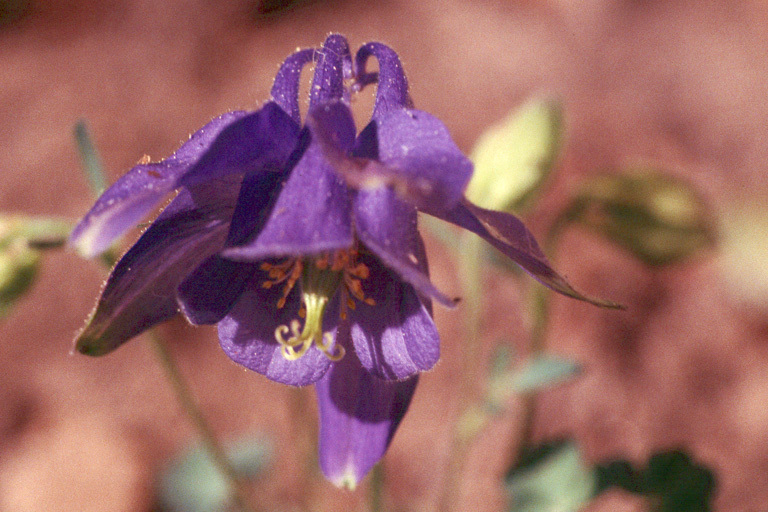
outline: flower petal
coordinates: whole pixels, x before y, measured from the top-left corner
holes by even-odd
[[[407,200],[424,212],[446,211],[459,202],[472,174],[472,164],[461,152],[452,140],[446,127],[438,119],[423,111],[400,109],[391,112],[377,120],[379,148],[379,159],[396,180],[396,187]]]
[[[519,219],[508,213],[485,210],[465,200],[450,211],[439,217],[475,233],[518,264],[534,278],[551,289],[567,296],[602,307],[618,309],[624,308],[619,304],[586,296],[577,291],[551,267],[532,234]]]
[[[190,186],[222,177],[230,173],[243,173],[265,166],[278,167],[285,164],[297,140],[299,127],[277,104],[268,103],[258,112],[231,112],[218,117],[191,136],[189,140],[170,157],[160,162],[137,165],[105,191],[92,208],[75,228],[70,238],[70,244],[86,257],[91,257],[105,250],[115,239],[142,219],[171,191],[181,186]]]
[[[331,365],[331,361],[314,345],[298,360],[289,361],[281,354],[281,347],[275,339],[275,330],[280,325],[289,326],[293,320],[299,320],[300,293],[295,287],[283,308],[277,308],[277,304],[282,292],[281,286],[267,289],[261,287],[257,274],[225,318],[218,323],[218,332],[222,348],[232,360],[277,382],[297,386],[303,386],[313,383],[322,377]],[[333,303],[328,306],[324,324],[324,331],[334,333],[338,316],[337,306]]]
[[[205,152],[201,154],[188,171],[178,181],[178,186],[191,186],[230,174],[245,174],[264,170],[271,171],[283,168],[291,156],[298,141],[300,126],[279,106],[273,102],[267,102],[261,109],[240,118],[221,131]]]
[[[362,254],[359,260],[369,267],[369,277],[361,282],[366,297],[375,301],[373,306],[358,302],[354,310],[348,311],[351,327],[351,335],[357,355],[363,367],[376,376],[383,379],[401,379],[432,368],[439,358],[439,335],[429,312],[412,287],[398,279],[378,263],[373,256]]]
[[[271,90],[271,96],[276,103],[291,116],[291,117],[297,124],[301,124],[299,102],[298,100],[300,76],[304,66],[313,60],[316,56],[317,50],[313,48],[296,51],[285,60],[278,71]]]
[[[454,307],[456,302],[438,290],[430,281],[427,272],[422,240],[417,230],[417,217],[415,209],[411,206],[402,202],[392,190],[387,188],[360,190],[354,200],[354,209],[356,232],[358,239],[388,267],[398,274],[403,280],[411,284],[424,296],[431,297],[448,307]]]
[[[349,353],[339,362],[334,364],[330,371],[315,384],[320,418],[319,433],[319,464],[325,476],[337,486],[353,489],[383,456],[408,408],[418,380],[417,376],[404,381],[383,381],[372,376],[361,366],[353,354]]]
[[[88,355],[103,355],[156,324],[177,315],[176,290],[180,282],[199,264],[222,247],[225,239],[239,184],[233,180],[219,180],[190,192],[184,189],[178,195],[116,265],[106,283],[96,307],[84,329],[77,336],[75,349]]]
[[[326,158],[350,187],[361,190],[392,187],[403,200],[426,212],[436,215],[451,208],[460,201],[472,172],[472,164],[453,143],[447,130],[441,122],[425,112],[402,109],[390,112],[366,126],[352,154],[338,142],[338,137],[347,130],[347,119],[351,119],[349,108],[341,102],[334,102],[309,111],[307,123],[317,144],[321,147]],[[378,143],[374,150],[372,142],[375,138]]]
[[[373,114],[373,119],[378,118],[393,110],[413,107],[412,101],[408,93],[408,83],[400,59],[392,49],[382,43],[371,42],[362,46],[358,51],[355,57],[355,74],[360,88],[377,81],[376,97]],[[365,72],[367,61],[370,56],[376,57],[379,69],[378,74]]]
[[[105,191],[90,210],[74,229],[70,237],[70,244],[86,257],[92,257],[107,249],[115,239],[128,229],[134,226],[153,209],[160,200],[177,187],[178,180],[210,146],[218,134],[229,125],[247,115],[247,112],[229,112],[214,119],[195,134],[170,157],[160,162],[137,165]]]
[[[194,325],[211,324],[217,323],[228,313],[239,298],[250,280],[257,267],[253,264],[236,262],[222,258],[219,254],[214,254],[197,267],[179,286],[177,292],[177,298],[180,309],[190,323]]]
[[[270,215],[266,222],[257,221],[261,229],[255,231],[255,237],[227,249],[221,254],[225,257],[241,261],[255,261],[273,257],[320,253],[349,247],[353,244],[349,191],[327,162],[320,148],[314,142],[309,145],[291,173],[270,210]],[[353,140],[342,142],[351,147]],[[276,190],[272,195],[278,195]]]
[[[351,77],[352,67],[349,46],[346,38],[338,34],[331,34],[325,40],[322,47],[315,56],[316,62],[312,85],[310,89],[310,108],[334,100],[349,100],[349,94],[344,84],[345,78]]]

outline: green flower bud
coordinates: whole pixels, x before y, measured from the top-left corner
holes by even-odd
[[[690,185],[680,179],[652,170],[635,170],[624,174],[599,176],[590,180],[577,195],[568,212],[568,220],[579,222],[624,247],[647,264],[662,265],[673,263],[689,257],[701,249],[714,245],[716,238],[715,228],[710,208]]]
[[[30,218],[18,216],[0,216],[0,316],[4,315],[11,306],[27,291],[34,281],[39,267],[40,253],[38,249],[62,245],[65,241],[71,227],[68,223],[57,219],[47,218]]]
[[[721,217],[721,245],[719,253],[719,265],[723,274],[728,292],[737,303],[746,307],[755,314],[768,317],[768,251],[766,251],[766,239],[768,235],[768,211],[758,197],[744,201],[735,202],[727,206]]]
[[[539,189],[552,168],[561,141],[561,108],[559,103],[551,100],[533,100],[525,104],[498,124],[490,128],[480,136],[470,156],[475,166],[474,174],[466,192],[467,197],[476,204],[484,208],[503,211],[518,210],[526,206]]]

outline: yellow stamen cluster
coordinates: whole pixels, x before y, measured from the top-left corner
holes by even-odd
[[[314,344],[330,361],[337,361],[344,357],[345,351],[341,345],[334,346],[334,335],[329,332],[323,333],[322,324],[326,306],[341,285],[342,300],[340,314],[342,320],[347,319],[347,309],[355,310],[355,299],[371,306],[375,306],[375,301],[364,294],[361,282],[369,277],[370,271],[365,264],[356,262],[357,250],[343,250],[307,259],[290,258],[276,264],[264,262],[260,266],[261,270],[267,272],[268,278],[260,284],[265,290],[284,283],[283,291],[277,305],[278,309],[283,308],[289,295],[297,282],[301,282],[302,304],[298,314],[305,321],[302,329],[300,320],[293,320],[289,325],[279,325],[275,331],[275,339],[281,346],[281,353],[289,361],[300,359]]]
[[[369,277],[370,272],[368,268],[365,264],[361,263],[353,264],[357,254],[355,251],[353,254],[346,253],[349,259],[347,260],[343,279],[344,286],[342,290],[342,294],[343,305],[340,314],[341,318],[345,320],[347,316],[347,309],[356,310],[356,304],[353,298],[368,305],[373,306],[376,304],[373,299],[364,295],[361,282]]]
[[[303,267],[301,260],[294,258],[290,258],[278,264],[273,264],[265,262],[261,263],[260,269],[268,273],[268,280],[262,282],[261,286],[266,289],[270,289],[275,285],[285,282],[286,283],[281,296],[277,304],[277,309],[282,309],[286,303],[287,297],[301,276]]]
[[[333,336],[330,332],[322,333],[322,318],[328,298],[312,294],[305,295],[303,299],[308,313],[303,330],[300,330],[300,323],[297,319],[291,322],[290,331],[291,335],[287,340],[285,337],[289,331],[288,325],[279,325],[275,331],[275,338],[281,346],[281,354],[289,361],[297,360],[305,354],[313,344],[331,361],[339,361],[345,356],[345,350],[341,345],[333,346]]]

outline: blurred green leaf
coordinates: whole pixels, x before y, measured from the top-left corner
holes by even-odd
[[[597,493],[602,492],[612,487],[617,487],[632,493],[640,493],[642,490],[642,484],[640,472],[634,468],[631,463],[625,460],[614,460],[607,463],[596,466],[597,482]]]
[[[105,189],[107,185],[107,180],[104,174],[103,166],[84,120],[79,120],[76,124],[74,130],[74,134],[78,150],[86,177],[88,183],[95,196],[98,197]]]
[[[588,181],[574,199],[568,211],[568,219],[584,225],[626,248],[643,261],[651,265],[665,265],[685,259],[701,249],[714,245],[716,236],[712,213],[709,207],[692,187],[683,180],[648,169],[639,169],[622,174],[597,176]]]
[[[581,509],[593,496],[596,485],[595,473],[583,463],[579,447],[572,441],[564,441],[540,447],[528,455],[521,465],[512,469],[507,477],[507,489],[510,495],[509,512],[575,512]]]
[[[768,319],[768,250],[766,250],[766,239],[768,235],[768,208],[766,208],[765,199],[750,198],[739,202],[734,201],[726,205],[719,219],[720,223],[721,243],[718,253],[720,267],[726,283],[728,292],[739,304],[748,306],[749,310]]]
[[[502,410],[509,399],[515,394],[524,394],[541,391],[559,385],[582,374],[583,368],[579,363],[562,358],[546,355],[538,356],[529,360],[519,367],[510,369],[512,354],[510,348],[499,350],[492,360],[492,364],[485,401],[485,408],[489,414],[497,414]]]
[[[644,476],[645,493],[658,496],[654,510],[658,512],[705,512],[711,510],[711,500],[713,496],[715,487],[715,478],[713,473],[705,466],[694,463],[686,452],[677,450],[654,454],[651,458]]]
[[[219,471],[207,451],[202,447],[195,447],[181,454],[161,475],[158,492],[161,509],[166,512],[223,512],[228,510],[231,505],[233,494],[225,478]],[[250,438],[231,443],[226,449],[227,455],[238,474],[244,478],[253,478],[259,475],[268,463],[271,456],[271,445],[262,438]]]
[[[0,252],[0,317],[5,316],[18,299],[32,286],[39,267],[39,252],[29,249],[24,242],[8,246]]]
[[[595,467],[598,480],[597,493],[614,486],[633,493],[646,496],[653,512],[706,512],[712,510],[711,502],[714,494],[716,480],[713,472],[706,467],[693,461],[686,452],[679,450],[672,450],[653,454],[644,470],[634,468],[631,463],[625,460],[615,460]]]
[[[577,376],[582,372],[583,368],[579,363],[562,358],[545,355],[541,355],[530,360],[514,372],[511,384],[513,390],[519,393],[527,393],[537,391],[557,385]]]
[[[560,146],[562,109],[558,101],[537,99],[527,102],[499,123],[485,131],[478,140],[470,156],[475,166],[475,170],[466,194],[471,201],[484,208],[504,211],[517,210],[527,205],[541,186],[551,170]]]

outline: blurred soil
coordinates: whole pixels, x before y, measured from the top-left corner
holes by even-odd
[[[319,45],[330,31],[347,34],[353,47],[377,39],[393,46],[403,59],[417,106],[443,119],[462,149],[468,152],[479,133],[531,95],[555,94],[564,100],[568,139],[558,168],[560,177],[530,222],[538,234],[582,177],[631,164],[653,164],[687,179],[703,192],[719,217],[751,203],[764,215],[768,190],[768,53],[768,5],[759,1],[550,0],[546,1],[461,0],[305,2],[266,14],[256,1],[150,0],[2,1],[0,28],[0,211],[79,217],[93,200],[81,175],[71,132],[77,120],[86,118],[112,181],[148,153],[154,160],[168,155],[192,132],[220,112],[255,108],[266,99],[277,64],[297,47]],[[680,446],[717,472],[717,511],[768,511],[768,292],[730,286],[717,250],[684,264],[655,271],[591,235],[576,231],[567,234],[557,265],[581,290],[627,304],[627,313],[605,311],[557,297],[550,334],[550,350],[586,363],[586,376],[544,396],[535,426],[538,440],[575,435],[592,461],[623,456],[642,463],[653,451]],[[71,354],[71,340],[88,315],[105,275],[99,265],[63,251],[47,256],[39,282],[0,325],[0,511],[148,511],[152,505],[155,473],[195,435],[174,401],[146,339],[137,339],[101,360]],[[274,437],[277,455],[272,472],[255,487],[258,497],[282,510],[300,510],[307,498],[316,510],[365,510],[365,490],[352,494],[318,482],[306,488],[301,451],[315,434],[313,393],[281,387],[230,362],[217,346],[214,330],[173,321],[162,328],[216,430],[224,438],[258,430]],[[443,360],[424,378],[385,462],[391,510],[433,510],[447,464],[451,421],[458,411],[463,310],[437,309],[435,317],[443,339]],[[510,412],[492,424],[471,449],[456,510],[498,511],[504,502],[499,483],[510,446],[509,437],[519,426],[520,403],[511,403]],[[528,326],[516,281],[488,273],[485,348],[502,337],[525,352]],[[460,294],[454,259],[448,249],[430,238],[428,246],[435,283],[450,294]],[[597,501],[592,510],[639,510],[637,501],[612,495]],[[760,281],[761,262],[736,260],[736,271],[752,285]]]

